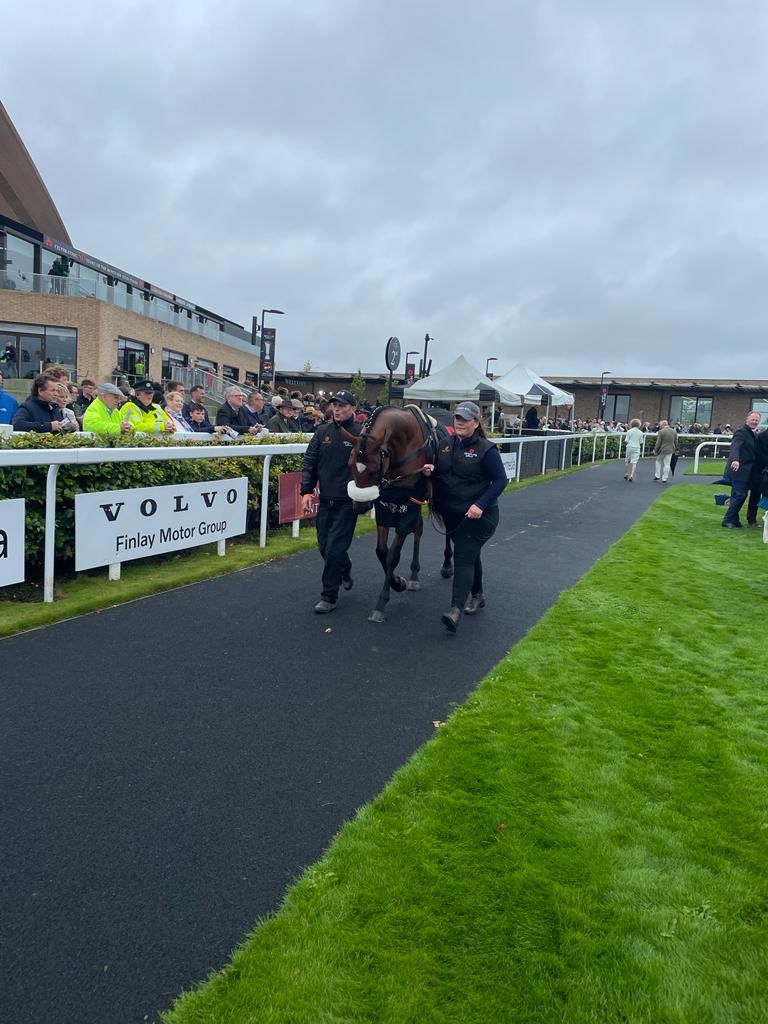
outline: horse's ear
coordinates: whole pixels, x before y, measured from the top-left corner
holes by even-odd
[[[343,439],[347,441],[353,445],[357,444],[359,438],[355,435],[350,432],[344,427],[340,425],[339,431]]]

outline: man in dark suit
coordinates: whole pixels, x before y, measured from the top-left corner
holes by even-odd
[[[216,413],[216,426],[223,426],[240,435],[257,433],[262,427],[252,425],[243,410],[245,396],[238,386],[230,386],[225,391],[225,402]]]
[[[728,454],[726,475],[731,484],[731,499],[722,522],[723,527],[735,529],[743,527],[739,517],[740,510],[752,490],[757,488],[759,493],[759,472],[757,468],[757,440],[756,435],[760,420],[760,413],[752,412],[747,416],[745,424],[738,428],[734,434]]]
[[[757,520],[757,514],[759,501],[762,494],[764,476],[768,470],[768,428],[758,433],[756,439],[756,458],[752,476],[752,480],[746,517],[748,526],[757,528],[761,527]]]

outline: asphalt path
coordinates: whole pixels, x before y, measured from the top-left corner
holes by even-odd
[[[433,720],[445,718],[555,601],[632,525],[663,488],[650,480],[651,464],[640,464],[641,481],[628,485],[614,462],[503,496],[500,525],[484,554],[487,607],[448,636],[438,620],[450,602],[450,583],[439,576],[443,538],[427,524],[422,551],[422,591],[392,596],[383,626],[366,621],[382,583],[372,534],[355,540],[351,549],[355,586],[330,617],[311,614],[319,593],[320,557],[313,551],[0,641],[0,821],[0,1020],[22,1024],[130,1024],[154,1020],[180,993],[223,965],[260,916],[276,910],[286,886],[321,853],[342,823],[380,790],[392,774],[433,732]]]

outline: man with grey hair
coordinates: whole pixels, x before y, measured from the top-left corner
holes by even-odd
[[[85,411],[83,419],[83,430],[99,434],[118,435],[129,432],[133,429],[131,423],[123,419],[119,407],[125,397],[118,387],[110,383],[104,383],[98,386],[98,396],[93,398]]]
[[[660,420],[654,452],[656,458],[654,480],[664,482],[668,482],[672,457],[678,448],[678,441],[677,432],[669,424],[667,420]]]
[[[246,434],[254,434],[261,430],[259,426],[251,424],[243,408],[245,397],[239,386],[233,385],[225,390],[225,401],[216,414],[216,426],[224,426],[233,432],[241,435]]]

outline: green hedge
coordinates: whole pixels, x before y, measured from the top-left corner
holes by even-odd
[[[60,466],[57,483],[56,559],[58,570],[69,571],[74,568],[74,498],[76,493],[165,485],[245,476],[248,480],[249,531],[258,527],[263,459],[233,456],[229,458],[205,459],[162,462],[139,462]],[[41,575],[44,555],[46,466],[12,468],[0,467],[0,497],[24,497],[26,501],[26,550],[28,579]],[[19,449],[144,447],[181,447],[194,444],[147,435],[124,438],[43,435],[25,435],[0,440],[0,450]],[[301,470],[302,455],[273,456],[270,468],[270,527],[277,526],[277,479],[280,473]],[[276,442],[272,439],[247,438],[240,443],[255,446]],[[226,444],[213,440],[210,447],[222,448]],[[296,437],[297,442],[308,442],[307,436]]]

